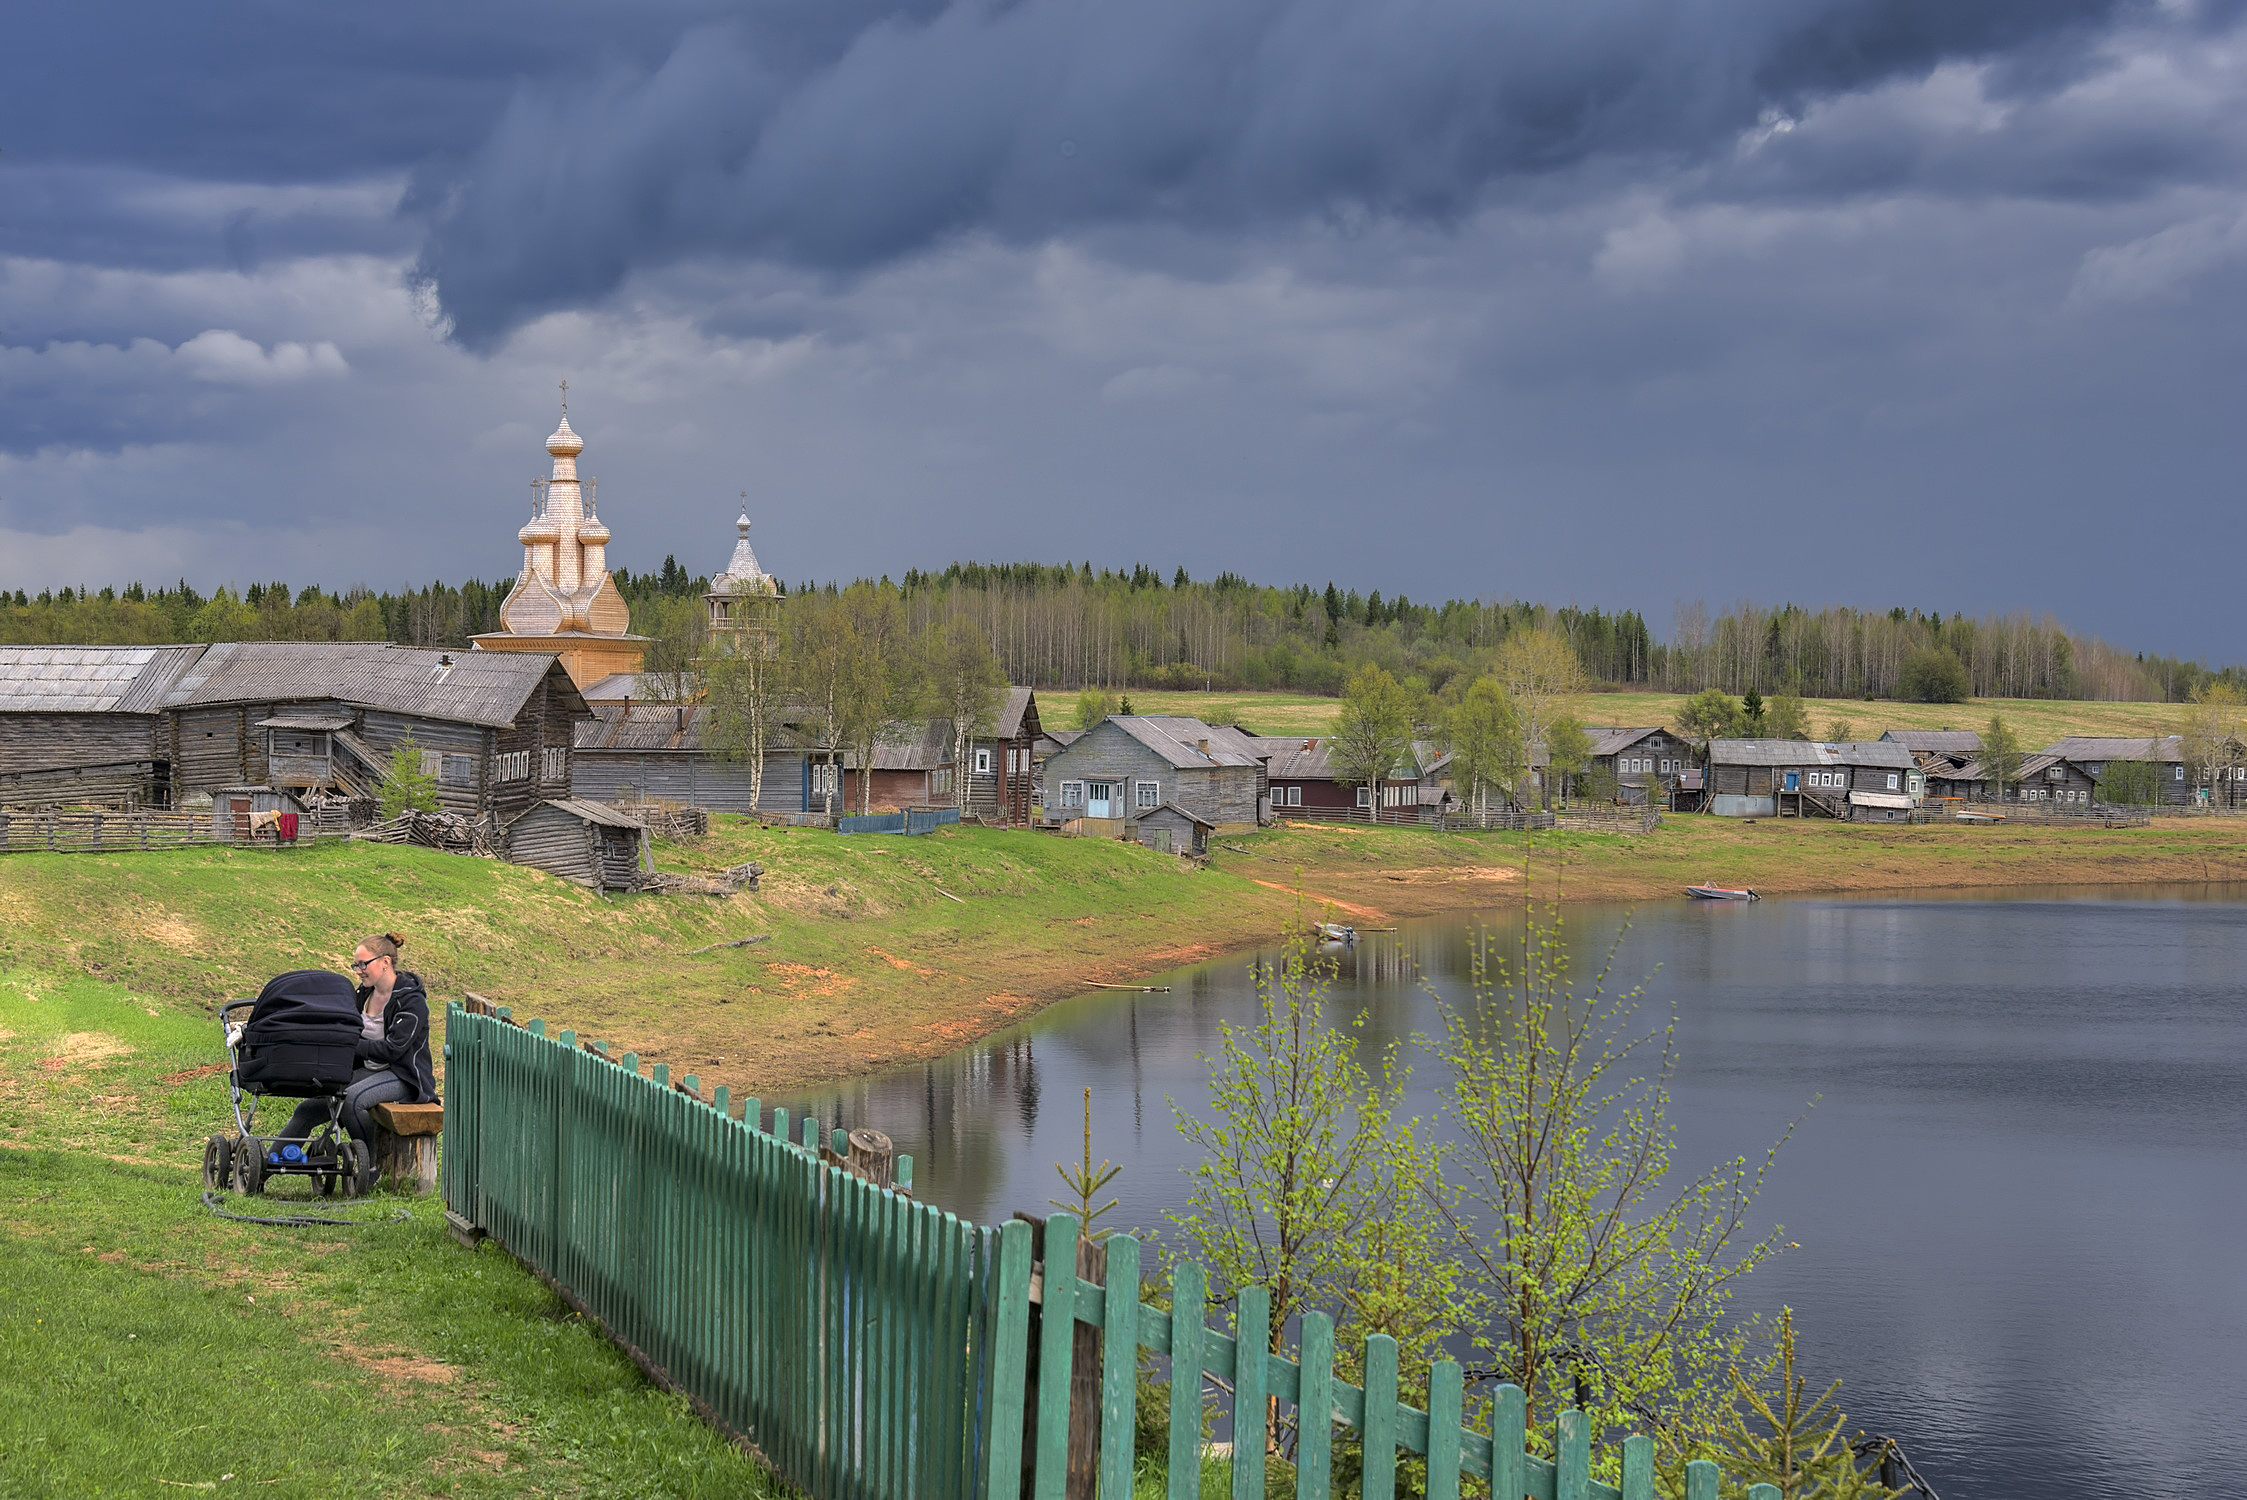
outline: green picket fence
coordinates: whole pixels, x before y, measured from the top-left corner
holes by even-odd
[[[821,1161],[819,1122],[804,1118],[796,1141],[781,1109],[766,1128],[756,1099],[735,1118],[723,1088],[706,1100],[574,1036],[453,1005],[448,1012],[443,1192],[447,1209],[533,1268],[716,1423],[752,1441],[788,1480],[819,1500],[1065,1500],[1072,1428],[1072,1350],[1078,1325],[1099,1329],[1097,1495],[1125,1500],[1135,1491],[1138,1351],[1151,1349],[1171,1366],[1166,1495],[1196,1500],[1204,1493],[1204,1375],[1225,1383],[1251,1434],[1274,1399],[1296,1419],[1295,1495],[1331,1495],[1337,1432],[1355,1432],[1364,1500],[1395,1496],[1401,1455],[1422,1457],[1430,1500],[1472,1493],[1527,1500],[1654,1500],[1654,1444],[1643,1436],[1621,1444],[1617,1487],[1594,1480],[1587,1418],[1561,1412],[1544,1458],[1530,1451],[1521,1390],[1498,1386],[1486,1427],[1465,1423],[1462,1368],[1450,1360],[1431,1366],[1427,1411],[1400,1402],[1397,1346],[1383,1335],[1365,1340],[1362,1387],[1336,1378],[1334,1325],[1320,1312],[1302,1317],[1296,1358],[1270,1352],[1269,1299],[1260,1287],[1241,1291],[1233,1334],[1208,1326],[1206,1271],[1189,1261],[1175,1269],[1169,1312],[1142,1301],[1141,1246],[1128,1234],[1107,1238],[1103,1281],[1080,1277],[1067,1254],[1036,1266],[1029,1222],[981,1228]],[[1265,1443],[1232,1445],[1230,1500],[1265,1500]],[[1716,1465],[1688,1464],[1685,1500],[1719,1500]],[[1048,1243],[1074,1247],[1078,1224],[1063,1213],[1046,1222]],[[1747,1500],[1779,1500],[1775,1488],[1754,1486]]]

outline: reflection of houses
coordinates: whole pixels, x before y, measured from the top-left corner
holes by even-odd
[[[445,811],[510,815],[542,799],[570,795],[572,728],[587,710],[554,657],[538,654],[422,651],[379,643],[239,643],[163,648],[0,648],[0,802],[170,805],[189,794],[257,785],[310,794],[371,798],[395,751],[411,741]]]
[[[1908,749],[1893,742],[1813,742],[1775,739],[1716,739],[1710,743],[1707,768],[1709,811],[1718,815],[1760,817],[1788,815],[1864,821],[1907,821],[1924,794],[1925,780]]]
[[[1085,733],[1052,756],[1045,767],[1046,820],[1049,825],[1085,818],[1126,822],[1169,803],[1221,831],[1253,828],[1258,823],[1265,764],[1257,740],[1236,729],[1222,728],[1181,716],[1114,716]]]
[[[1695,767],[1691,744],[1661,726],[1643,727],[1590,728],[1587,732],[1591,742],[1590,763],[1594,771],[1613,778],[1620,801],[1636,804],[1648,801],[1649,788],[1663,788],[1676,774]]]

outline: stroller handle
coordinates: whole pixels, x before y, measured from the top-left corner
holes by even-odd
[[[218,1014],[222,1020],[230,1012],[241,1009],[254,1007],[257,1003],[256,998],[229,1001],[222,1003]]]

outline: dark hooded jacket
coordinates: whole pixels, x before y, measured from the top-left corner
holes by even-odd
[[[405,1103],[437,1103],[438,1097],[429,1042],[430,1024],[426,993],[417,974],[400,971],[382,1015],[382,1035],[374,1038],[361,1037],[355,1053],[360,1063],[389,1068],[411,1091]],[[363,1015],[373,987],[364,985],[356,991]]]

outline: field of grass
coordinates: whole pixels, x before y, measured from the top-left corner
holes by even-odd
[[[496,1249],[465,1252],[446,1238],[434,1200],[393,1200],[338,1212],[382,1221],[402,1205],[410,1217],[353,1229],[290,1229],[226,1222],[203,1209],[196,1174],[179,1163],[228,1118],[208,1018],[123,984],[15,970],[0,979],[0,1215],[5,1217],[7,1282],[0,1305],[0,1429],[0,1492],[21,1497],[163,1494],[183,1489],[326,1496],[776,1496],[784,1492],[766,1472],[649,1384],[593,1329]]]
[[[1811,699],[1806,701],[1812,733],[1823,739],[1836,722],[1846,723],[1857,739],[1874,739],[1889,729],[1982,729],[1993,714],[2001,714],[2023,743],[2038,747],[2067,735],[2150,736],[2178,731],[2183,709],[2177,704],[1987,699],[1952,705],[1876,701]],[[1145,712],[1192,715],[1213,723],[1238,723],[1259,733],[1321,735],[1331,732],[1340,700],[1292,693],[1217,692],[1133,692],[1134,706]],[[1587,723],[1606,725],[1674,724],[1685,695],[1641,692],[1590,693],[1574,701],[1573,710]],[[1057,696],[1055,711],[1066,714],[1066,704]]]

